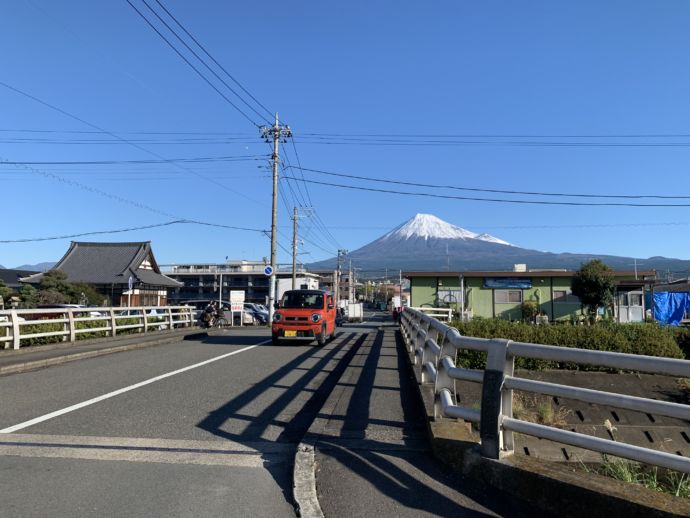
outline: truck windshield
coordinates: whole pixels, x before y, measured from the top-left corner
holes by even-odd
[[[318,293],[300,292],[286,292],[283,297],[281,307],[286,308],[298,308],[319,309],[323,309],[323,294]]]

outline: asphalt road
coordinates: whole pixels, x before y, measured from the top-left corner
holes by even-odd
[[[469,516],[501,515],[504,508],[469,483],[450,478],[431,460],[409,383],[399,381],[404,378],[394,343],[382,351],[383,334],[377,324],[342,327],[336,339],[321,348],[310,344],[271,346],[267,329],[230,330],[219,335],[94,358],[0,378],[0,517],[162,516],[295,516],[292,494],[292,472],[296,446],[319,419],[338,421],[338,408],[348,408],[359,431],[381,410],[386,417],[360,438],[375,436],[380,447],[357,453],[376,468],[388,456],[387,465],[395,468],[394,474],[405,473],[403,490],[389,488],[391,475],[375,468],[364,477],[351,461],[353,443],[338,443],[332,430],[324,441],[316,481],[326,516],[359,515],[378,508],[382,515],[410,515],[424,507],[410,493],[424,488],[423,495],[438,495],[443,507],[434,510],[438,502],[428,501],[426,515],[447,515],[462,509]],[[368,387],[378,379],[399,403],[387,410],[390,400]],[[400,442],[399,431],[406,431],[406,443]],[[353,383],[363,388],[349,392]],[[415,486],[415,479],[423,480],[423,486]]]

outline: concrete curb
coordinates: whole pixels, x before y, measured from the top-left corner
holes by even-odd
[[[155,337],[154,339],[89,351],[85,351],[77,353],[69,353],[51,358],[24,362],[6,366],[0,368],[0,376],[21,373],[79,360],[97,357],[115,353],[155,346],[182,340],[205,337],[208,334],[204,332],[195,332],[193,333],[181,333],[173,335],[168,335],[164,337]],[[129,336],[128,340],[133,340]]]
[[[293,472],[293,497],[297,506],[298,515],[303,518],[323,518],[324,515],[319,502],[316,489],[315,471],[316,467],[314,445],[301,442],[298,446],[296,451]]]
[[[413,363],[414,357],[407,353],[406,357],[417,383],[418,394],[427,414],[427,427],[434,456],[440,461],[466,476],[483,482],[559,517],[574,518],[585,516],[625,516],[629,518],[667,518],[690,515],[690,500],[656,492],[637,484],[630,484],[593,473],[584,473],[576,466],[515,455],[498,460],[485,458],[480,455],[478,439],[472,432],[469,424],[448,419],[434,420],[434,399],[433,388],[428,385],[422,385],[419,374]]]

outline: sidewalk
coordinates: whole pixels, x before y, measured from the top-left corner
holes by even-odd
[[[445,469],[432,457],[427,436],[426,419],[396,326],[381,323],[379,329],[371,328],[359,343],[352,360],[310,428],[304,442],[315,446],[316,486],[319,505],[326,516],[474,516],[536,516],[534,509],[519,500],[486,488]]]
[[[195,328],[186,328],[184,329],[158,331],[146,334],[123,335],[112,338],[104,338],[44,345],[23,347],[17,350],[9,349],[0,349],[0,376],[24,372],[72,361],[130,350],[148,347],[204,335],[205,331]]]

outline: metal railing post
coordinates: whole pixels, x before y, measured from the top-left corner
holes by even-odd
[[[174,327],[174,320],[172,310],[168,305],[167,310],[169,324],[169,328],[171,331]]]
[[[12,309],[10,312],[10,321],[12,325],[12,333],[13,341],[12,339],[13,349],[18,350],[20,347],[20,326],[18,316],[16,310]]]
[[[501,397],[502,409],[501,414],[501,418],[506,417],[513,418],[513,392],[512,388],[506,388],[503,382]],[[501,429],[502,447],[503,455],[512,455],[514,451],[514,441],[513,432],[510,430]],[[512,377],[514,373],[514,357],[508,353],[504,365],[504,381],[506,377]],[[499,424],[502,429],[502,423]]]
[[[74,312],[72,309],[68,309],[67,312],[68,323],[67,323],[69,334],[69,342],[76,342],[76,323],[74,319]]]
[[[507,351],[510,340],[500,339],[490,340],[486,366],[483,377],[481,408],[481,423],[480,427],[481,449],[481,454],[486,457],[498,459],[500,455],[501,443],[502,395],[502,388],[505,376]]]
[[[115,337],[117,332],[116,325],[116,321],[114,309],[111,307],[109,310],[110,323],[111,327],[111,337]]]

